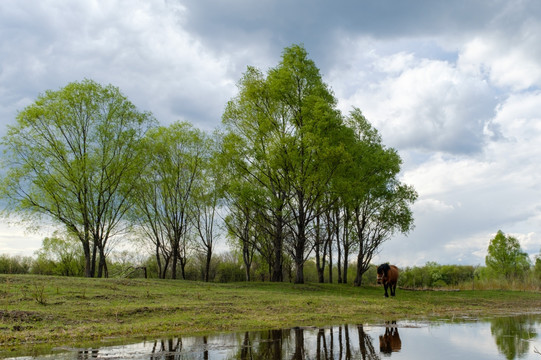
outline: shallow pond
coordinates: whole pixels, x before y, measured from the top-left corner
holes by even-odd
[[[201,337],[181,337],[159,340],[153,340],[119,346],[105,346],[100,348],[86,349],[57,348],[54,354],[35,357],[16,358],[18,359],[137,359],[164,360],[183,359],[323,359],[343,360],[352,359],[439,359],[541,359],[541,314],[494,318],[483,320],[463,319],[459,321],[415,322],[390,322],[377,325],[346,325],[318,328],[296,328],[292,329],[220,334]]]

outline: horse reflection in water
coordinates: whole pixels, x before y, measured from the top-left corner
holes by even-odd
[[[396,324],[397,323],[393,321],[390,326],[386,326],[385,333],[379,336],[380,350],[384,355],[389,355],[393,352],[399,352],[401,349],[401,341]]]

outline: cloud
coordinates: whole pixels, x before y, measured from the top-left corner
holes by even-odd
[[[57,90],[70,82],[89,77],[101,83],[117,85],[140,109],[152,111],[163,125],[181,119],[207,130],[218,126],[226,102],[236,94],[235,84],[248,64],[265,71],[278,63],[283,47],[302,42],[338,99],[340,109],[347,114],[353,106],[359,107],[380,132],[386,145],[396,148],[404,159],[402,180],[416,188],[421,196],[414,207],[417,228],[407,237],[399,236],[385,244],[380,255],[381,260],[422,264],[426,261],[476,263],[483,261],[490,234],[498,230],[517,235],[531,254],[539,251],[535,245],[541,233],[541,171],[539,167],[541,132],[539,105],[541,101],[541,45],[537,35],[541,30],[541,3],[534,0],[495,0],[440,2],[416,0],[407,3],[388,1],[360,2],[351,0],[335,3],[322,0],[304,0],[293,2],[236,0],[227,2],[160,0],[150,3],[142,0],[86,1],[57,1],[5,0],[0,2],[0,120],[3,125],[13,123],[16,113],[47,89]]]
[[[498,87],[508,87],[514,91],[519,91],[534,87],[539,87],[541,83],[541,45],[538,38],[541,29],[541,25],[537,19],[528,18],[520,23],[511,27],[515,31],[507,31],[507,28],[480,34],[467,42],[463,47],[458,63],[461,68],[468,71],[472,74],[486,73],[491,83]]]
[[[380,75],[369,86],[357,87],[354,93],[348,93],[347,89],[354,86],[341,85],[339,96],[344,107],[359,106],[368,118],[381,132],[386,143],[400,149],[413,149],[425,151],[439,151],[454,154],[468,154],[480,152],[484,145],[485,139],[484,130],[491,119],[497,102],[493,91],[481,77],[473,77],[463,72],[453,64],[446,61],[418,58],[413,53],[398,53],[387,56],[380,56],[376,53],[372,52],[370,57],[364,56],[363,60]],[[341,74],[335,69],[331,77],[338,82],[347,82],[348,77],[346,73]]]
[[[187,120],[207,129],[213,128],[219,122],[225,102],[235,93],[235,80],[229,76],[229,57],[215,55],[182,27],[186,9],[180,3],[170,2],[121,1],[102,3],[93,2],[37,3],[23,2],[12,10],[8,3],[1,3],[2,10],[10,10],[2,16],[2,21],[8,21],[7,27],[11,36],[2,40],[0,50],[4,55],[1,60],[0,93],[9,93],[15,103],[50,88],[55,90],[72,81],[77,81],[87,77],[105,84],[110,83],[119,87],[140,109],[152,111],[163,122],[168,123],[180,119]]]
[[[541,173],[538,162],[541,157],[541,149],[538,144],[541,139],[541,121],[538,106],[541,100],[541,92],[535,91],[511,95],[499,105],[491,123],[499,129],[501,136],[489,139],[481,152],[473,155],[463,154],[452,155],[436,152],[416,164],[410,164],[402,177],[403,181],[414,186],[420,194],[420,198],[413,208],[416,221],[416,230],[408,237],[399,236],[385,245],[382,253],[398,262],[408,260],[420,265],[429,260],[447,263],[458,263],[483,264],[489,241],[499,229],[518,238],[522,247],[532,258],[539,253],[541,226]]]

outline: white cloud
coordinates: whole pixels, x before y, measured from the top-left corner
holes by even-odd
[[[116,1],[104,3],[98,2],[56,3],[41,2],[37,4],[23,3],[24,12],[13,11],[10,15],[18,17],[13,23],[11,40],[3,39],[0,49],[4,55],[0,63],[4,70],[0,75],[0,93],[11,92],[14,97],[29,93],[27,87],[34,96],[47,89],[57,89],[72,81],[77,81],[89,77],[101,83],[110,83],[119,87],[140,109],[152,111],[160,121],[167,123],[180,119],[188,120],[208,129],[219,123],[224,104],[234,93],[236,79],[232,79],[229,73],[231,65],[229,58],[204,47],[197,39],[183,28],[183,20],[186,15],[185,7],[175,2]],[[20,92],[13,94],[14,83],[25,84],[14,86]],[[1,10],[9,8],[4,2]]]
[[[496,102],[494,94],[482,77],[475,77],[463,72],[453,64],[447,61],[419,58],[413,54],[401,52],[381,57],[374,51],[356,58],[364,65],[368,64],[379,76],[375,79],[364,76],[369,85],[355,87],[355,91],[351,91],[352,86],[340,84],[337,93],[344,110],[356,106],[361,108],[367,117],[381,132],[385,142],[391,146],[403,149],[417,149],[427,151],[442,151],[450,153],[474,153],[480,151],[484,142],[484,126],[492,117]],[[348,82],[351,73],[355,74],[355,68],[351,69],[347,67],[343,74],[340,69],[334,69],[331,78],[340,83]],[[362,43],[357,46],[364,47],[366,43]]]
[[[408,171],[404,172],[402,180],[406,183],[414,186],[422,197],[439,196],[446,193],[451,189],[455,190],[478,188],[484,186],[494,175],[491,174],[492,168],[490,163],[484,162],[466,157],[445,155],[441,153],[436,153],[428,160],[414,168]]]
[[[496,31],[481,34],[468,41],[463,47],[458,63],[460,67],[467,70],[471,73],[486,73],[493,84],[500,87],[508,87],[515,91],[527,89],[533,86],[539,87],[541,83],[541,46],[538,35],[541,30],[541,24],[531,19],[523,22],[519,28],[512,32]]]
[[[415,203],[413,207],[414,211],[418,214],[420,213],[427,214],[434,212],[451,212],[455,210],[455,206],[448,204],[443,201],[435,199],[429,198],[420,200]],[[461,206],[458,203],[457,206]]]

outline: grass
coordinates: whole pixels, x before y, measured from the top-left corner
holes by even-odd
[[[219,284],[171,280],[119,279],[96,279],[18,275],[0,275],[0,357],[7,353],[13,354],[24,348],[51,348],[57,345],[68,345],[133,338],[151,338],[229,331],[367,323],[379,323],[392,320],[415,320],[441,318],[481,317],[502,314],[534,312],[541,310],[541,297],[538,292],[485,290],[481,291],[408,291],[398,289],[396,298],[384,298],[382,287],[356,287],[336,284],[242,283]]]

